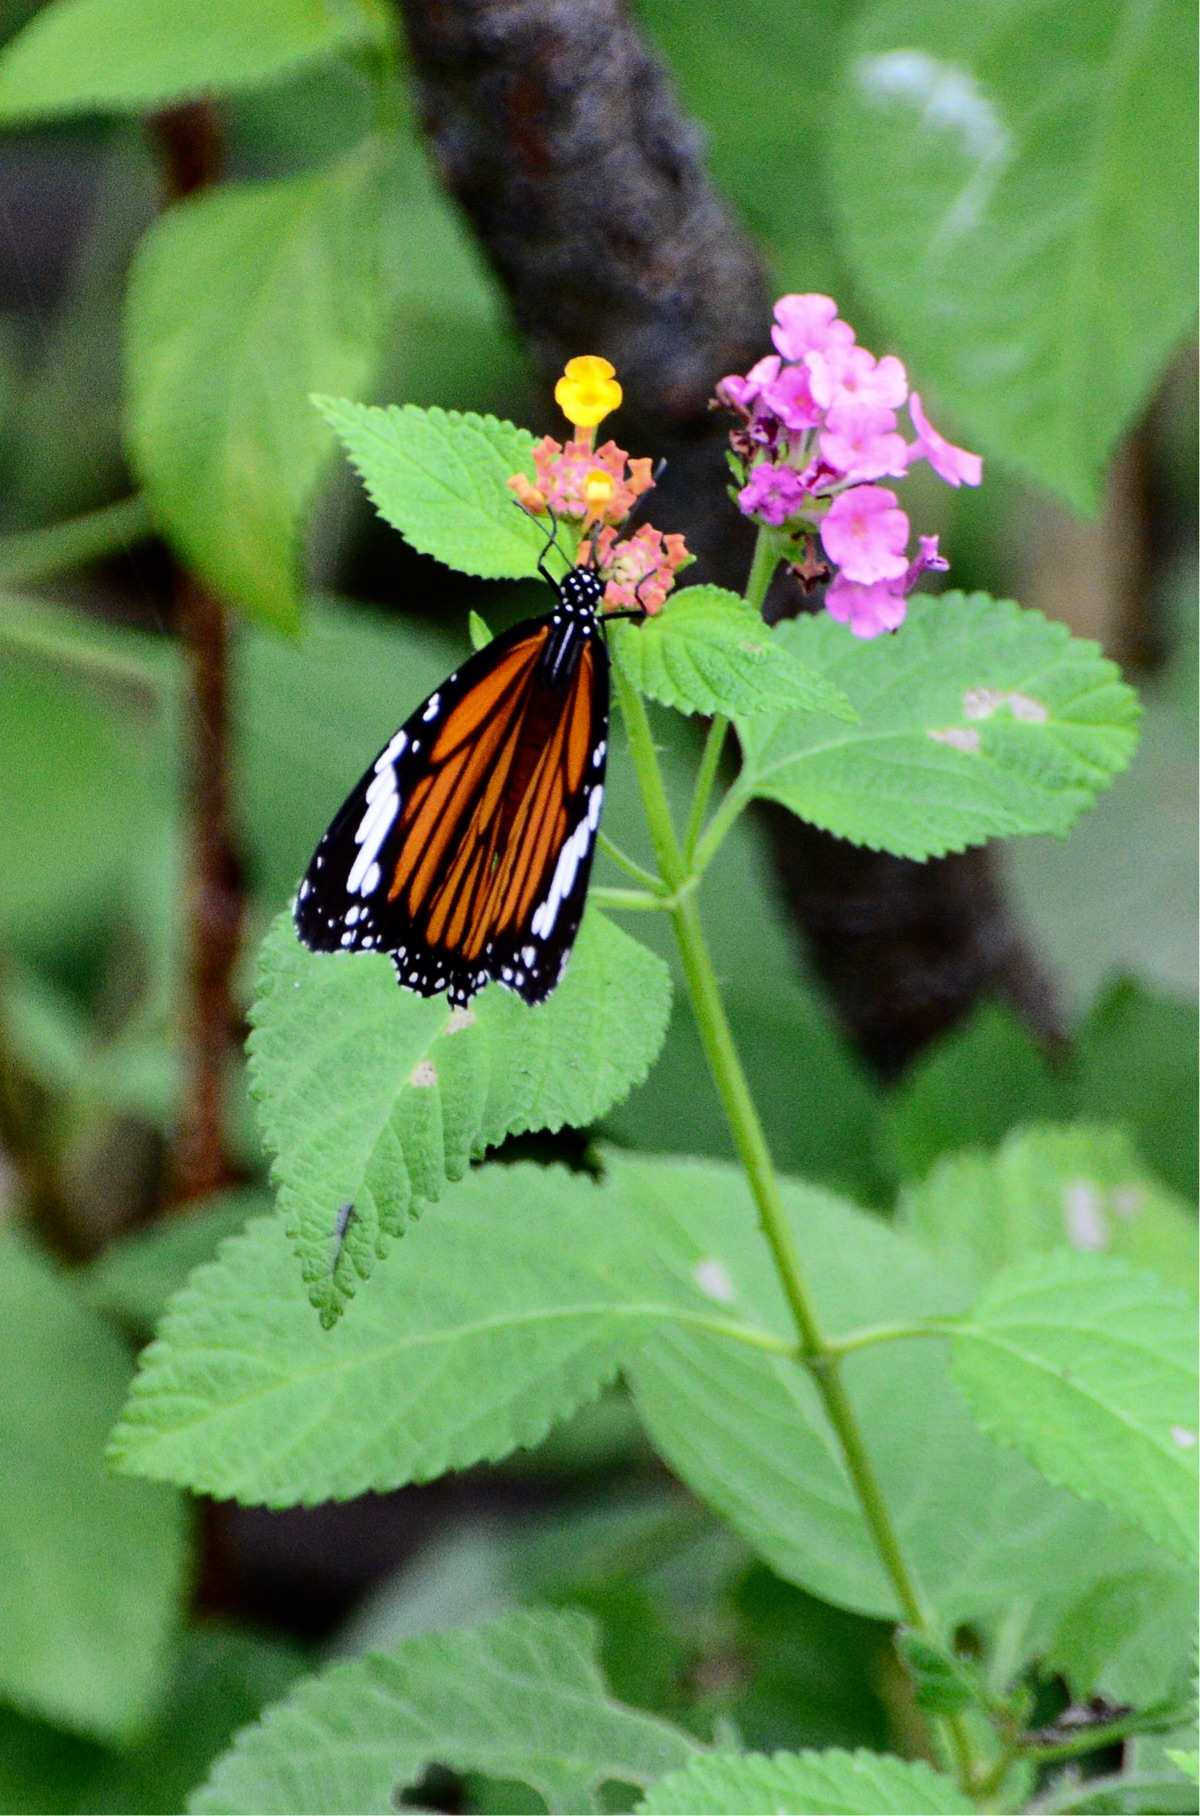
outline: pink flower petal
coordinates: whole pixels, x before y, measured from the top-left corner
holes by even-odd
[[[745,487],[738,494],[739,507],[744,513],[772,526],[779,526],[798,509],[804,497],[804,488],[799,475],[793,468],[764,461],[754,468]]]
[[[910,451],[910,463],[923,457],[928,459],[935,472],[947,483],[956,488],[962,484],[977,486],[982,482],[982,458],[949,442],[931,425],[925,415],[919,394],[913,391],[909,399],[909,411],[918,439],[915,450]]]
[[[763,388],[760,400],[761,406],[775,415],[786,428],[797,432],[815,426],[821,421],[821,413],[814,404],[809,387],[809,374],[803,363],[784,368],[775,379]]]
[[[906,573],[908,565],[905,553],[909,532],[908,516],[898,508],[895,492],[874,486],[856,486],[837,496],[821,524],[821,539],[827,554],[849,579],[866,584],[882,580],[897,579]]]
[[[821,408],[830,409],[841,403],[855,401],[893,409],[899,407],[907,397],[907,379],[902,362],[891,354],[878,361],[867,349],[856,346],[832,346],[806,354],[805,361],[810,370],[812,395]]]
[[[838,403],[828,412],[825,429],[819,439],[821,453],[826,463],[844,478],[862,482],[884,476],[903,476],[907,469],[908,446],[897,432],[895,411],[883,406],[852,399]]]
[[[867,585],[845,579],[840,573],[830,585],[825,595],[825,607],[836,620],[848,624],[853,634],[861,639],[871,639],[884,632],[896,629],[905,619],[907,608],[905,598],[890,588],[886,582],[877,582]]]
[[[854,341],[854,332],[849,324],[837,318],[837,306],[833,299],[818,293],[792,293],[779,298],[774,309],[776,325],[772,330],[772,339],[779,352],[789,359],[798,360],[809,351],[835,345],[851,346]]]
[[[756,363],[746,375],[729,375],[721,380],[716,388],[718,397],[724,402],[748,411],[760,394],[763,388],[777,377],[782,362],[777,355],[767,355]]]

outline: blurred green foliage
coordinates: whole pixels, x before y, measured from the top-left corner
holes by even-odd
[[[385,232],[362,145],[380,117],[371,10],[345,0],[307,47],[260,35],[260,64],[221,104],[229,178],[243,187],[157,225],[160,179],[137,109],[187,90],[170,29],[139,47],[154,66],[122,91],[118,35],[96,61],[60,53],[72,118],[0,81],[0,110],[35,123],[7,140],[25,209],[8,213],[13,277],[0,309],[0,531],[34,533],[146,485],[158,520],[239,605],[304,631],[290,642],[247,622],[234,643],[235,804],[249,890],[250,946],[289,896],[319,828],[404,710],[462,656],[472,604],[500,622],[529,594],[487,592],[408,556],[379,590],[388,618],[326,595],[363,539],[367,510],[344,476],[314,495],[331,438],[288,382],[535,419],[528,363],[478,255],[430,173],[403,92],[392,90]],[[777,288],[830,290],[870,344],[897,349],[995,465],[982,493],[928,498],[962,584],[1019,593],[1037,482],[1093,510],[1106,455],[1144,409],[1192,310],[1191,60],[1176,7],[837,3],[812,13],[753,0],[732,27],[722,8],[643,0],[638,11],[707,134],[713,170],[767,256]],[[1168,658],[1147,684],[1140,760],[1071,841],[1018,843],[1006,859],[1025,919],[1067,990],[1074,1026],[1064,1051],[1048,1058],[1004,1008],[985,1004],[887,1091],[863,1069],[803,965],[754,820],[740,821],[705,885],[706,917],[729,1010],[780,1169],[887,1214],[900,1187],[952,1272],[979,1264],[944,1209],[958,1166],[1002,1178],[1023,1125],[1105,1124],[1149,1184],[1194,1199],[1194,573],[1160,559],[1149,595],[1124,610],[1161,631]],[[189,1272],[265,1202],[268,1184],[239,1066],[228,1080],[233,1145],[249,1186],[189,1221],[130,1238],[72,1278],[7,1229],[0,1293],[7,1569],[0,1597],[0,1811],[177,1811],[239,1729],[281,1696],[306,1662],[290,1643],[192,1614],[184,1512],[175,1491],[105,1476],[100,1451],[129,1379],[130,1350]],[[148,1207],[179,1106],[181,931],[179,661],[164,629],[162,570],[142,551],[28,597],[0,539],[0,1056],[23,1136],[52,1155],[66,1190],[66,1246],[82,1250]],[[662,1476],[621,1385],[529,1453],[479,1475],[477,1486],[555,1498],[552,1516],[453,1523],[349,1618],[330,1649],[350,1654],[534,1604],[586,1612],[612,1692],[723,1746],[920,1748],[920,1715],[883,1623],[801,1589],[812,1558],[755,1558],[753,1506],[733,1531]],[[994,1688],[1024,1660],[1049,1712],[1095,1689],[1128,1701],[1174,1696],[1187,1669],[1187,1575],[1115,1521],[1039,1488],[1041,1565],[1025,1600],[1002,1608],[1023,1535],[1000,1525],[972,1577],[970,1642]],[[690,1021],[677,1012],[652,1077],[605,1120],[604,1135],[642,1151],[728,1158],[729,1142]],[[1179,544],[1196,482],[1187,384],[1168,387],[1154,416],[1157,553]],[[693,728],[658,715],[669,787],[681,804],[696,751]],[[627,765],[615,764],[606,828],[629,849],[643,836]],[[243,7],[186,6],[204,57]],[[1179,1775],[1156,1738],[1140,1738],[1133,1769]],[[936,1565],[951,1574],[953,1545],[910,1507]],[[229,536],[248,486],[260,528],[245,548]],[[0,5],[5,40],[39,9],[29,0]],[[469,1780],[476,1808],[505,1807],[499,1786]],[[685,1401],[662,1387],[659,1420],[683,1425]],[[952,1414],[927,1443],[953,1450]],[[667,956],[666,928],[636,929]],[[925,1394],[918,1356],[905,1391]]]

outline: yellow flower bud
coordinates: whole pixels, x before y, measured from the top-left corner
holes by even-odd
[[[555,401],[576,430],[592,431],[622,400],[622,389],[615,377],[615,369],[609,361],[599,356],[577,356],[567,362],[563,376],[555,386]]]
[[[584,494],[589,512],[601,512],[615,494],[615,481],[611,473],[595,468],[587,474],[584,486]]]

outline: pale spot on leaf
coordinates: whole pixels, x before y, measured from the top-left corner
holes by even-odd
[[[1101,1250],[1108,1245],[1108,1231],[1101,1194],[1093,1183],[1085,1180],[1079,1180],[1068,1183],[1063,1192],[1064,1218],[1068,1240],[1075,1249],[1086,1252]]]
[[[986,719],[992,716],[1005,699],[1003,692],[994,688],[981,687],[964,691],[963,699],[963,710],[966,717],[972,720]]]
[[[457,1006],[451,1010],[447,1027],[447,1033],[452,1034],[462,1031],[474,1025],[476,1018],[475,1013],[469,1008]]]
[[[1014,719],[1029,723],[1045,723],[1049,716],[1046,706],[1032,696],[1015,691],[1006,692],[995,688],[980,687],[966,690],[963,696],[963,712],[968,719],[981,720],[989,718],[1002,708],[1007,708]]]
[[[435,1086],[439,1080],[436,1068],[432,1061],[427,1059],[419,1062],[413,1069],[409,1076],[409,1084],[418,1088],[429,1088]]]
[[[1113,1208],[1117,1215],[1124,1219],[1131,1219],[1140,1213],[1146,1203],[1146,1194],[1144,1189],[1136,1184],[1117,1188],[1113,1191],[1111,1199]]]
[[[929,729],[928,735],[932,740],[949,746],[962,752],[975,753],[980,749],[980,737],[978,732],[968,727],[951,727]]]
[[[1197,1433],[1191,1429],[1177,1425],[1170,1427],[1170,1434],[1173,1442],[1179,1449],[1191,1449],[1197,1445]]]
[[[735,1289],[731,1278],[724,1264],[718,1260],[712,1258],[699,1261],[693,1271],[693,1277],[698,1287],[707,1297],[723,1304],[731,1303],[735,1296]]]

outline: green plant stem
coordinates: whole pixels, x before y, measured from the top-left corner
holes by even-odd
[[[717,713],[712,720],[698,772],[694,794],[683,843],[685,864],[692,866],[731,722],[726,716]],[[761,615],[770,583],[780,558],[780,541],[775,531],[760,524],[744,595],[745,601]],[[714,825],[725,813],[727,820],[707,854],[710,860],[729,826],[745,804],[741,799],[731,808],[728,794],[714,819]]]
[[[711,721],[697,774],[696,783],[683,843],[684,862],[690,867],[696,850],[718,771],[730,722],[725,715],[716,714]]]
[[[951,1334],[951,1324],[927,1319],[923,1322],[884,1324],[853,1329],[830,1339],[827,1346],[830,1353],[838,1357],[882,1344],[907,1339],[945,1337]]]
[[[28,584],[125,550],[153,534],[153,525],[146,497],[138,494],[57,524],[0,538],[0,585],[13,586]]]
[[[782,544],[778,532],[766,526],[759,525],[751,565],[744,591],[745,600],[761,615],[770,583],[781,558]]]
[[[589,903],[601,908],[638,912],[663,912],[670,907],[670,899],[657,892],[629,890],[598,885],[591,888],[588,897]]]
[[[837,1351],[825,1337],[798,1252],[767,1143],[725,1011],[694,894],[681,895],[671,910],[680,956],[701,1041],[799,1337],[802,1360],[814,1378],[867,1525],[906,1622],[917,1631],[932,1636],[933,1623],[904,1554],[854,1410],[841,1379]],[[664,880],[677,895],[691,878],[677,840],[644,701],[616,663],[616,684],[651,836]],[[970,1733],[960,1716],[946,1716],[945,1728],[963,1787],[969,1788],[976,1773]]]
[[[597,848],[604,852],[607,857],[628,875],[648,889],[665,895],[662,879],[654,873],[636,861],[601,830],[597,835]]]
[[[15,597],[0,601],[0,646],[62,666],[77,668],[89,676],[146,691],[156,698],[166,696],[173,683],[173,655],[165,644],[160,648],[139,633],[117,632],[62,607],[52,606],[39,599]]]
[[[692,855],[692,866],[698,874],[703,874],[715,856],[721,844],[735,822],[747,805],[750,798],[736,781],[727,792],[709,822]]]
[[[1137,1733],[1161,1731],[1182,1725],[1191,1720],[1191,1709],[1162,1705],[1134,1712],[1107,1723],[1087,1726],[1062,1741],[1043,1744],[1019,1742],[1017,1750],[1019,1757],[1039,1765],[1070,1760],[1103,1748]]]

